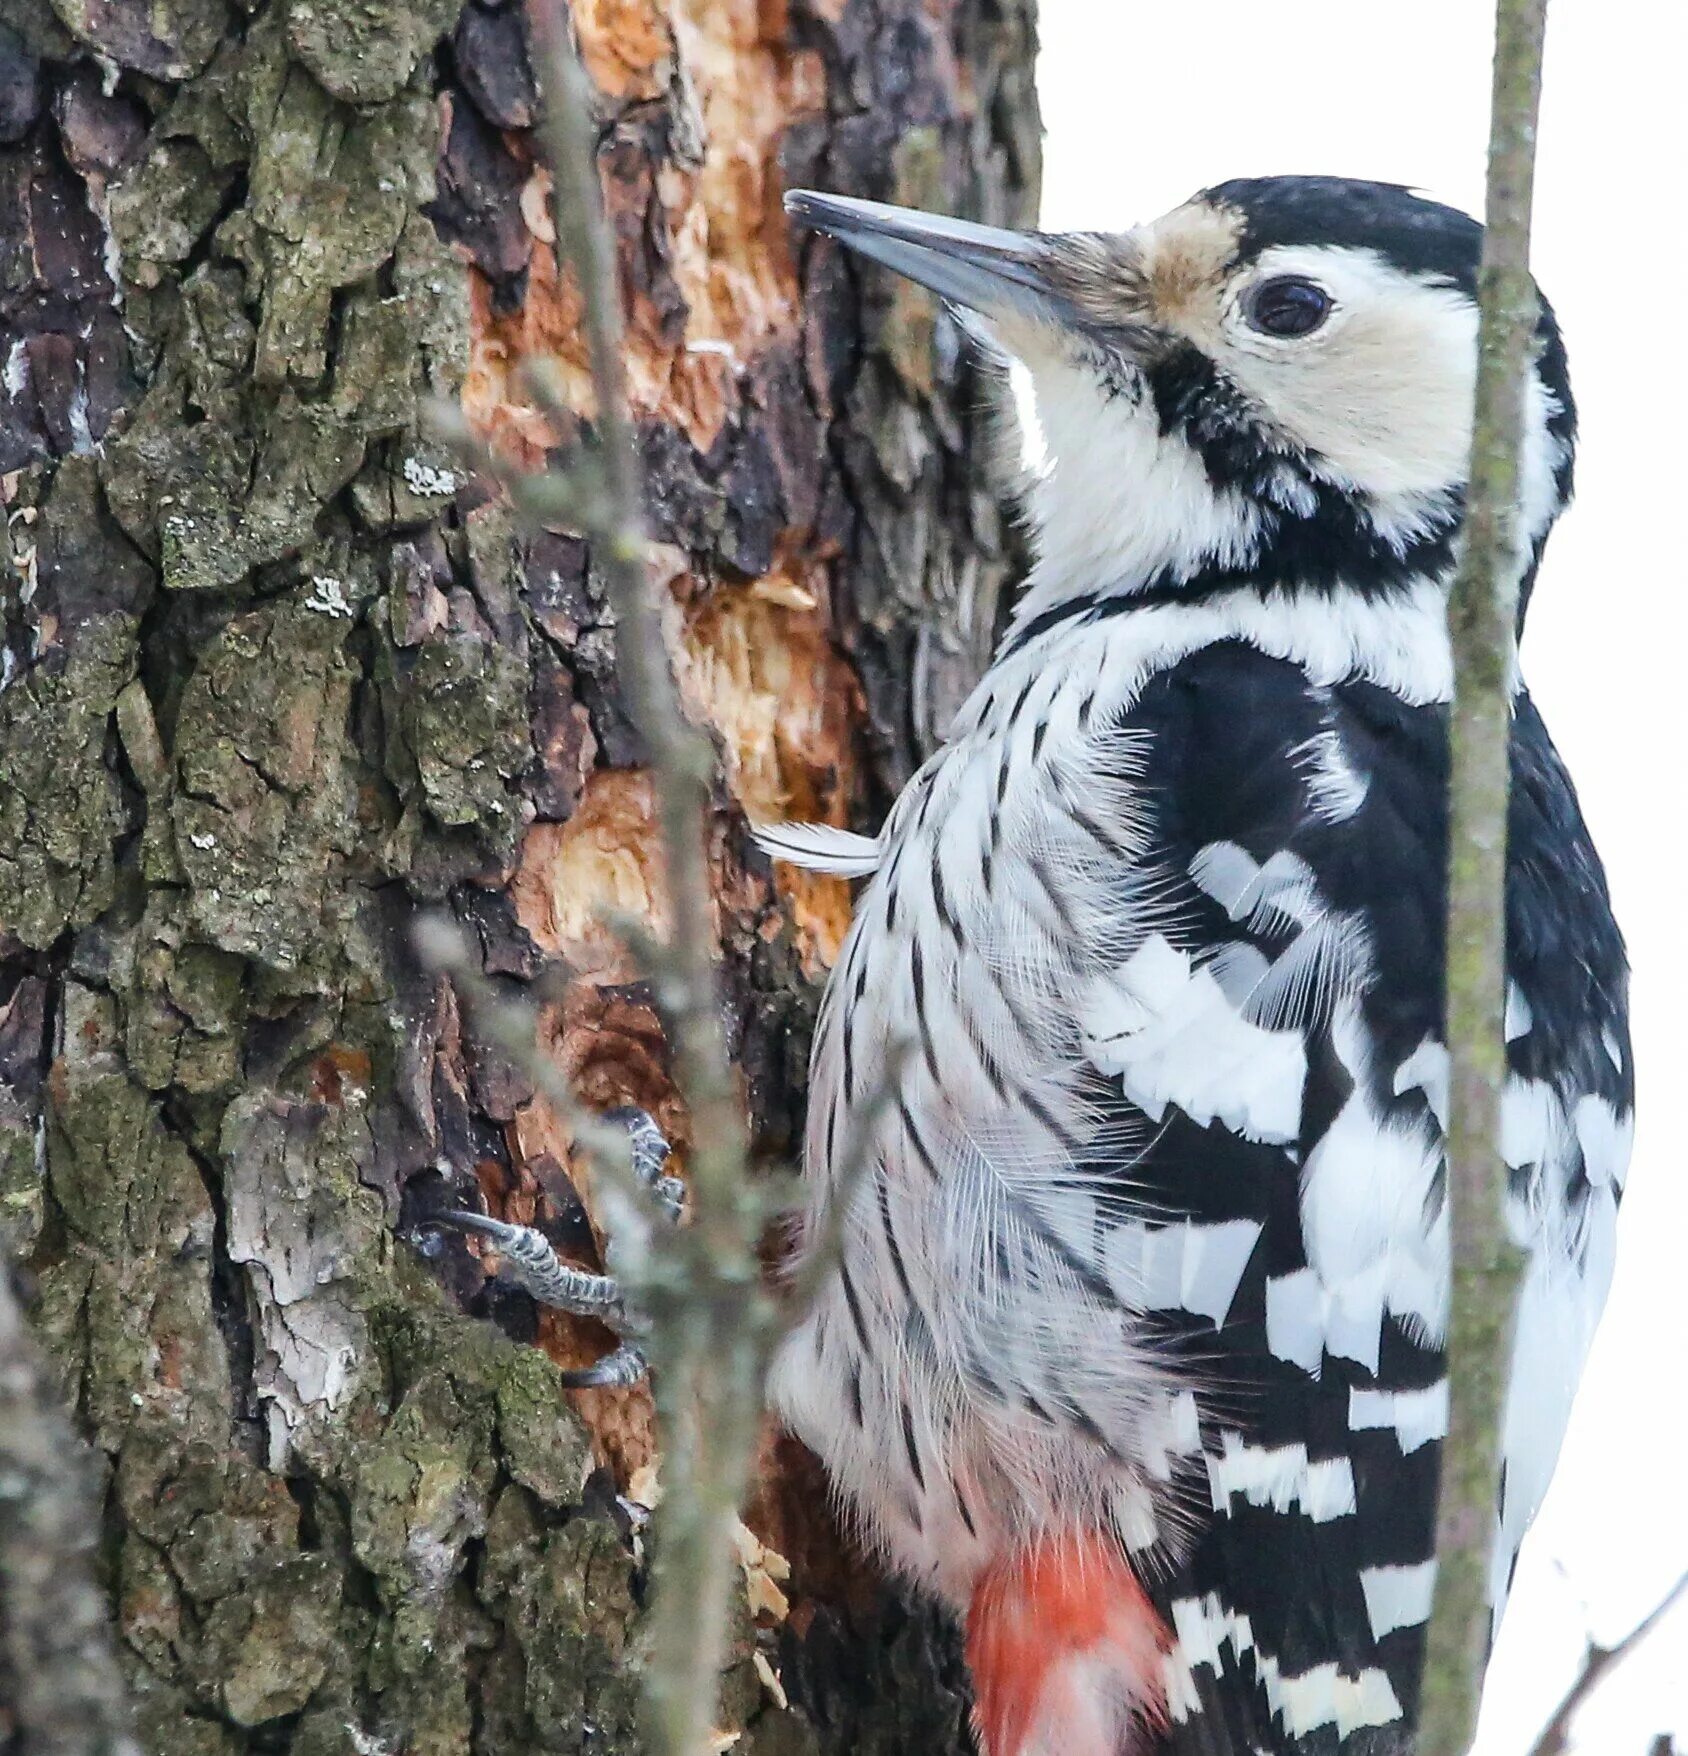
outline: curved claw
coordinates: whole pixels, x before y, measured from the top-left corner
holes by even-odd
[[[574,1314],[596,1317],[618,1328],[627,1321],[620,1288],[614,1277],[583,1271],[562,1262],[545,1236],[533,1227],[512,1224],[466,1210],[445,1210],[435,1219],[488,1238],[501,1256],[500,1274],[545,1305]]]
[[[634,1175],[672,1220],[678,1220],[684,1203],[685,1185],[679,1179],[662,1174],[662,1168],[671,1154],[669,1142],[650,1113],[636,1106],[619,1106],[604,1112],[604,1120],[619,1123],[628,1133],[631,1150],[631,1167]]]
[[[435,1213],[429,1224],[450,1225],[485,1238],[500,1255],[498,1276],[552,1308],[605,1321],[620,1334],[643,1331],[643,1323],[627,1311],[619,1283],[613,1276],[590,1273],[562,1262],[547,1238],[534,1227],[512,1224],[471,1210],[453,1209]],[[672,1149],[650,1113],[632,1105],[606,1111],[604,1120],[620,1124],[628,1133],[632,1173],[671,1222],[680,1220],[686,1193],[684,1181],[662,1173]],[[649,1368],[636,1344],[625,1340],[591,1366],[563,1373],[563,1383],[570,1388],[626,1388],[642,1380]]]
[[[467,1210],[441,1210],[432,1216],[433,1223],[454,1225],[460,1229],[488,1237],[497,1245],[506,1237],[527,1229]]]
[[[642,1352],[631,1343],[624,1342],[588,1367],[563,1371],[560,1375],[564,1386],[571,1389],[594,1388],[625,1388],[637,1383],[647,1374],[648,1367]]]

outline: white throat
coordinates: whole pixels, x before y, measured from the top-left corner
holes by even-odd
[[[1256,551],[1261,517],[1253,504],[1236,492],[1214,489],[1199,456],[1188,445],[1163,435],[1149,394],[1102,395],[1093,372],[1076,363],[1054,362],[1038,367],[1035,394],[1020,397],[1019,412],[1028,443],[1022,495],[1033,533],[1035,562],[1015,619],[1023,623],[1081,590],[1108,596],[1132,592],[1158,576],[1187,577],[1211,561],[1244,566]]]
[[[1152,397],[1145,390],[1108,395],[1093,368],[1052,356],[1031,373],[1015,362],[1011,371],[1015,424],[1022,439],[1018,490],[1032,533],[1034,560],[1008,636],[1067,602],[1130,596],[1157,579],[1179,583],[1212,566],[1245,571],[1260,552],[1263,507],[1237,490],[1215,487],[1199,454],[1181,438],[1163,433]],[[1527,392],[1519,532],[1524,555],[1545,535],[1559,509],[1556,476],[1565,454],[1547,426],[1557,407],[1539,377],[1532,373]],[[1382,540],[1401,554],[1447,516],[1452,488],[1432,492],[1398,491],[1370,499],[1374,524]],[[1280,504],[1284,512],[1310,511],[1305,483],[1285,469]],[[1341,604],[1342,592],[1319,595],[1328,615],[1364,619],[1364,611]],[[1435,595],[1445,590],[1446,579],[1425,579],[1424,586]]]

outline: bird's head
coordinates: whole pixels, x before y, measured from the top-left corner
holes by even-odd
[[[1025,368],[1043,455],[1026,487],[1038,558],[1033,597],[1048,606],[1072,591],[1200,596],[1244,585],[1382,594],[1449,576],[1467,480],[1477,348],[1476,283],[1482,228],[1466,215],[1392,186],[1318,176],[1233,181],[1205,191],[1156,221],[1123,233],[1021,234],[857,200],[795,191],[786,201],[795,218],[940,294]],[[1559,335],[1544,304],[1527,400],[1520,526],[1534,554],[1570,491],[1574,414]]]

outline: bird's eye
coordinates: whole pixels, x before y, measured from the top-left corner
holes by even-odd
[[[1244,314],[1251,327],[1270,336],[1292,338],[1310,334],[1324,322],[1334,304],[1330,295],[1314,282],[1298,277],[1285,276],[1264,281],[1252,290],[1244,303]]]

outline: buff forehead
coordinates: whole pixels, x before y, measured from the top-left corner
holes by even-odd
[[[1121,236],[1081,235],[1063,240],[1057,275],[1067,296],[1091,319],[1104,323],[1146,324],[1161,328],[1186,329],[1212,319],[1217,295],[1241,254],[1245,220],[1236,210],[1197,199],[1180,206],[1146,226]]]
[[[1235,211],[1198,201],[1188,203],[1155,221],[1141,233],[1144,251],[1143,281],[1151,321],[1170,327],[1186,322],[1210,308],[1213,297],[1238,259],[1242,245],[1243,219]]]

